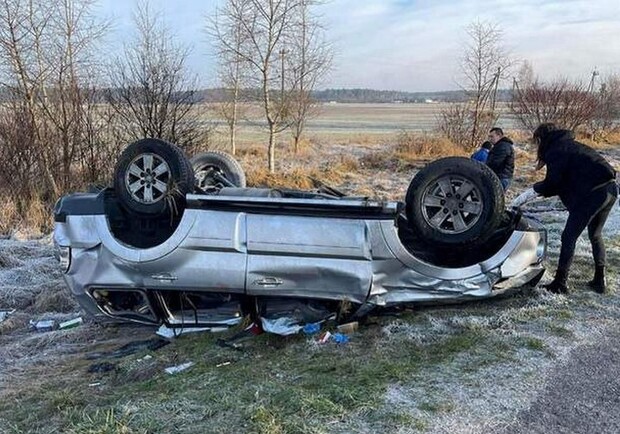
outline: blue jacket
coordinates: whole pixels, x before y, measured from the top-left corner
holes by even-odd
[[[471,157],[471,159],[484,163],[486,163],[489,154],[489,150],[485,148],[480,148],[479,150],[474,153]]]

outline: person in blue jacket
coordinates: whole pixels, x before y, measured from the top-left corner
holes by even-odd
[[[478,161],[485,164],[488,158],[489,152],[492,147],[492,146],[491,142],[487,141],[485,141],[481,146],[481,148],[474,153],[472,154],[471,159]]]

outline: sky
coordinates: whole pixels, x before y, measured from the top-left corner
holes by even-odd
[[[504,45],[515,60],[529,60],[540,79],[547,79],[562,76],[588,81],[594,68],[603,76],[620,71],[620,0],[328,0],[316,10],[326,28],[326,35],[334,50],[334,67],[322,84],[321,88],[369,88],[386,90],[421,91],[449,90],[458,88],[460,54],[467,39],[466,26],[477,19],[496,23],[504,32]],[[168,26],[181,42],[192,47],[188,65],[200,78],[200,83],[206,87],[216,86],[216,64],[212,44],[203,29],[208,18],[225,0],[148,0],[154,10],[160,10]],[[109,38],[116,51],[132,34],[132,10],[134,2],[130,0],[99,0],[96,12],[98,16],[111,20],[113,27]]]

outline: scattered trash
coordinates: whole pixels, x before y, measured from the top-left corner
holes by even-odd
[[[275,319],[270,319],[262,317],[261,318],[262,327],[265,332],[272,333],[284,336],[295,334],[299,332],[303,327],[297,323],[299,322],[296,319],[287,317],[282,317]]]
[[[355,333],[358,329],[359,325],[360,324],[356,321],[338,325],[337,330],[341,333],[346,334]]]
[[[8,310],[4,309],[0,309],[0,322],[2,322],[15,312],[15,309]]]
[[[327,331],[322,334],[319,337],[317,341],[319,344],[323,344],[327,343],[330,339],[332,335],[329,331]]]
[[[101,383],[99,382],[95,382],[97,383],[91,383],[87,386],[90,387],[96,387],[101,385]]]
[[[189,368],[194,365],[194,362],[188,362],[183,364],[171,367],[165,368],[165,372],[171,375],[181,372]]]
[[[309,323],[304,326],[302,330],[306,335],[310,335],[315,334],[319,332],[321,328],[321,324],[322,323],[319,322],[315,323]]]
[[[103,358],[119,358],[136,353],[140,351],[146,351],[144,350],[154,351],[169,344],[170,342],[166,340],[157,338],[147,340],[131,342],[123,346],[116,350],[112,351],[93,353],[87,355],[85,359],[91,360]]]
[[[51,331],[54,329],[56,324],[54,320],[46,320],[36,321],[30,320],[30,326],[35,330],[39,332],[46,332]]]
[[[59,324],[59,329],[67,329],[74,328],[82,324],[83,322],[82,316],[74,319],[63,322]]]
[[[177,337],[183,334],[192,333],[203,332],[208,331],[213,329],[209,327],[194,327],[172,328],[168,327],[165,325],[161,325],[159,329],[158,329],[156,333],[157,335],[167,339],[172,339]]]
[[[141,362],[149,360],[153,358],[151,355],[148,354],[143,357],[136,360],[137,362]]]
[[[112,371],[116,369],[116,365],[112,363],[108,362],[99,362],[101,363],[96,363],[91,365],[88,369],[89,374],[90,373],[104,373]]]
[[[225,362],[224,362],[216,365],[216,369],[217,368],[230,365],[232,363],[229,361]]]
[[[350,339],[348,336],[341,333],[336,333],[332,335],[332,338],[336,343],[341,344],[347,343],[351,340]]]
[[[217,339],[217,346],[231,348],[238,350],[242,350],[242,346],[240,343],[248,340],[255,336],[263,333],[263,331],[259,325],[253,322],[243,330],[230,337],[227,339]]]

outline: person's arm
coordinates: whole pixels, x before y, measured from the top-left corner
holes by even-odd
[[[545,180],[535,183],[533,187],[536,192],[545,197],[551,197],[559,194],[562,184],[564,171],[566,164],[565,159],[561,158],[554,158],[551,163],[547,163],[547,169]]]
[[[500,145],[493,148],[489,153],[486,163],[496,174],[502,169],[504,162],[509,155],[510,151],[510,145],[504,143],[500,143]]]

